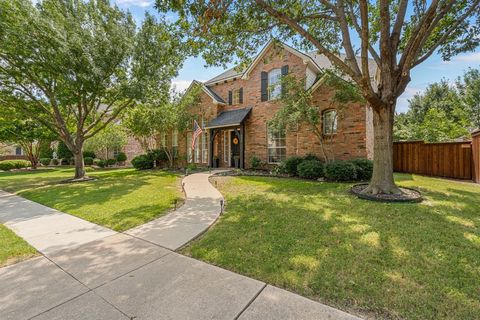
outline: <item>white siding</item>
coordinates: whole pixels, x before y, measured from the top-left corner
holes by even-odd
[[[314,84],[316,77],[316,73],[313,71],[308,67],[306,69],[306,82],[305,80],[306,89],[308,89]]]

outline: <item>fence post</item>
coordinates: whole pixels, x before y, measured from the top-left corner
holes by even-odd
[[[480,183],[480,129],[476,129],[478,130],[473,131],[471,135],[472,135],[472,154],[473,158],[472,167],[472,177],[474,182],[479,183]]]

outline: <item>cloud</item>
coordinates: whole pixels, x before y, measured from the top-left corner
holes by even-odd
[[[151,6],[153,3],[153,1],[151,0],[115,0],[115,1],[118,5],[131,6],[136,6],[144,8],[147,7]]]
[[[480,64],[480,52],[472,52],[472,53],[456,56],[453,59],[453,61],[466,62],[475,62]]]

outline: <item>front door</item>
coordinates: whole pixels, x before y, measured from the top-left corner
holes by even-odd
[[[240,166],[240,142],[239,138],[235,133],[234,131],[231,131],[230,134],[231,155],[231,166],[237,168],[241,167]]]

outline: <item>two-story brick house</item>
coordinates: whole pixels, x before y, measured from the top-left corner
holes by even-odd
[[[280,80],[283,74],[292,74],[298,78],[304,77],[306,88],[312,90],[313,103],[317,105],[322,113],[322,122],[318,124],[328,138],[328,150],[336,159],[371,158],[373,150],[373,132],[371,110],[364,105],[352,104],[343,107],[340,113],[332,103],[333,89],[323,84],[321,77],[324,70],[332,67],[328,59],[315,53],[303,53],[285,44],[270,40],[248,67],[241,71],[231,69],[203,83],[194,80],[189,89],[199,85],[201,89],[200,103],[190,110],[204,130],[196,142],[193,151],[191,147],[192,132],[169,134],[165,143],[175,143],[178,147],[179,159],[202,166],[214,166],[217,161],[220,167],[234,167],[249,168],[254,155],[267,164],[276,164],[290,156],[296,155],[303,156],[309,154],[321,155],[320,143],[308,125],[299,125],[297,129],[284,132],[275,132],[268,129],[268,122],[281,107],[279,99],[281,92]],[[371,75],[376,73],[376,66],[372,63]]]

